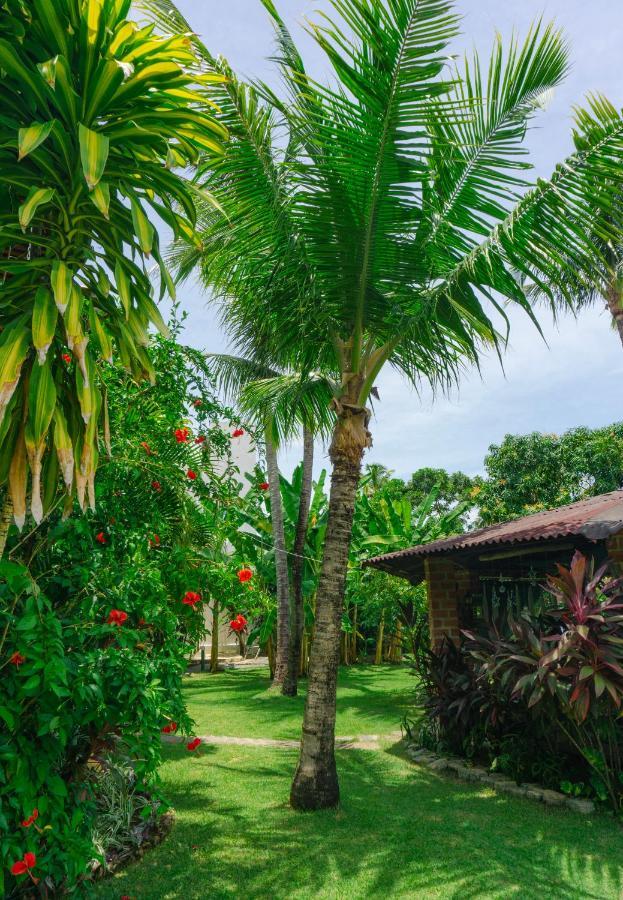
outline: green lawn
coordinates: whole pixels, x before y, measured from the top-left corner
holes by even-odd
[[[177,823],[169,839],[138,863],[93,890],[93,897],[117,900],[124,894],[139,900],[189,900],[242,897],[248,900],[378,900],[382,898],[420,898],[549,900],[618,899],[623,889],[623,829],[607,816],[584,817],[528,801],[500,796],[482,787],[454,782],[414,766],[402,756],[401,745],[388,741],[384,751],[341,751],[338,755],[342,793],[341,810],[310,814],[293,813],[286,804],[296,753],[252,747],[202,747],[197,756],[190,756],[182,746],[168,747],[162,773],[165,791],[177,810]],[[195,715],[205,715],[205,732],[273,737],[292,737],[296,719],[277,697],[267,698],[262,691],[262,674],[246,672],[190,680],[189,694]],[[344,733],[389,732],[395,729],[411,684],[402,671],[385,669],[373,686],[370,669],[345,672],[340,691],[339,731]]]
[[[269,691],[268,669],[246,670],[234,670],[216,675],[193,675],[188,677],[185,684],[185,693],[190,712],[197,724],[196,734],[287,739],[300,737],[306,686],[305,680],[300,683],[300,695],[294,700]],[[364,734],[387,734],[400,730],[400,722],[405,713],[413,712],[414,680],[408,668],[360,666],[340,669],[339,684],[339,700],[336,730],[337,736],[358,736]]]

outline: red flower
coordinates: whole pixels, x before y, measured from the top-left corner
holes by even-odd
[[[187,749],[191,752],[195,750],[199,747],[201,743],[201,739],[200,738],[196,738],[187,744]]]
[[[154,533],[153,538],[149,539],[149,546],[153,548],[156,547],[160,546],[161,541],[159,535],[155,534]]]
[[[162,732],[166,734],[171,734],[176,732],[178,727],[177,723],[172,720],[169,724],[162,729]]]
[[[203,435],[199,435],[195,440],[195,444],[199,445],[204,443],[206,439],[207,438]]]
[[[162,487],[161,488],[161,483],[158,481],[152,481],[151,486],[154,491],[159,492],[161,491]]]
[[[198,398],[199,399],[194,400],[193,404],[195,408],[198,408],[202,406],[203,402],[202,400]]]
[[[18,668],[26,661],[26,657],[25,657],[20,653],[16,651],[11,656],[9,659],[9,663],[13,664]]]
[[[190,434],[190,430],[185,427],[183,428],[179,428],[174,430],[175,438],[178,443],[187,443]]]
[[[270,485],[269,484],[268,482],[262,482],[259,486],[260,490],[265,491],[269,490]]]
[[[192,591],[187,591],[182,601],[183,604],[190,606],[194,608],[196,604],[201,602],[201,596],[199,593]]]
[[[70,353],[63,353],[62,356],[63,361],[67,364],[70,364],[72,360],[72,357]]]
[[[244,435],[244,430],[240,428],[238,428],[232,433],[232,437],[236,438],[240,437]]]
[[[253,573],[251,569],[247,567],[245,567],[238,571],[237,575],[238,579],[241,584],[249,582],[253,578]]]
[[[128,618],[128,614],[126,612],[115,609],[112,609],[110,613],[107,620],[107,624],[113,624],[118,626],[122,626],[126,622]]]
[[[106,536],[105,536],[104,532],[99,532],[96,536],[95,540],[102,545],[105,545],[107,542]]]
[[[36,857],[34,853],[30,852],[25,852],[23,859],[13,864],[11,868],[11,873],[17,876],[25,873],[36,865]]]
[[[196,473],[191,469],[190,468],[187,472],[187,476],[190,480],[194,481],[197,477],[197,473]]]
[[[29,828],[38,818],[39,814],[37,808],[35,808],[30,816],[26,819],[21,822],[22,827]]]
[[[140,445],[148,456],[154,455],[153,454],[153,452],[147,442],[143,441]]]
[[[240,613],[235,619],[230,622],[230,626],[231,630],[237,633],[244,631],[247,625],[247,621],[245,617]]]

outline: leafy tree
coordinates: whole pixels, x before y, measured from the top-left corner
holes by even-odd
[[[84,877],[88,862],[98,855],[92,839],[99,788],[93,772],[109,758],[128,760],[137,777],[137,789],[161,800],[157,772],[161,757],[160,731],[165,728],[189,735],[194,727],[186,711],[180,686],[189,658],[206,630],[201,608],[215,591],[227,591],[232,604],[245,595],[236,575],[236,562],[220,554],[230,511],[238,502],[238,486],[229,453],[230,440],[220,424],[229,414],[216,400],[204,358],[170,340],[158,339],[150,351],[158,377],[155,386],[137,385],[129,375],[112,366],[103,370],[103,385],[109,397],[111,451],[102,462],[97,487],[97,511],[65,518],[57,500],[41,525],[23,535],[9,534],[8,557],[0,565],[0,665],[3,688],[0,709],[0,759],[4,776],[0,784],[0,877],[28,851],[36,855],[34,874],[51,894],[73,890]],[[28,875],[7,876],[2,896],[16,896],[29,881]],[[36,809],[39,815],[33,826],[22,826]]]
[[[574,291],[565,291],[564,275],[576,265],[588,281],[602,279],[599,263],[589,254],[598,209],[600,230],[607,235],[623,154],[623,122],[595,99],[578,124],[587,142],[547,179],[526,192],[524,136],[544,94],[561,82],[568,67],[566,44],[554,27],[535,26],[523,46],[514,40],[506,51],[498,38],[487,71],[475,57],[453,72],[447,66],[449,47],[458,31],[458,18],[448,0],[333,0],[334,15],[311,27],[311,34],[333,67],[335,80],[329,87],[307,76],[302,60],[272,0],[263,0],[275,23],[286,99],[263,87],[221,91],[218,104],[234,112],[239,124],[221,164],[203,169],[207,185],[228,215],[211,214],[202,225],[202,277],[211,285],[237,349],[263,348],[267,364],[327,374],[334,386],[331,496],[300,760],[290,797],[295,808],[333,807],[340,799],[334,751],[335,692],[351,528],[363,454],[371,442],[369,400],[382,367],[390,364],[412,382],[427,380],[438,386],[453,380],[465,363],[477,359],[481,345],[500,342],[485,306],[504,312],[496,297],[516,303],[534,315],[521,277],[559,286],[571,304]],[[161,13],[171,4],[152,0]]]
[[[472,478],[461,472],[450,473],[443,469],[431,468],[427,467],[417,470],[408,481],[406,487],[406,493],[414,506],[421,504],[432,492],[436,491],[436,497],[433,508],[434,512],[441,515],[448,511],[460,503],[473,503],[480,484],[480,478]]]
[[[30,478],[31,512],[38,522],[44,515],[43,493],[50,499],[61,476],[67,492],[75,492],[81,505],[94,502],[94,476],[99,456],[98,434],[106,416],[106,401],[101,389],[101,362],[117,357],[137,380],[154,378],[148,350],[150,323],[167,332],[155,301],[147,260],[152,256],[161,271],[161,296],[175,291],[160,254],[158,236],[152,220],[159,216],[178,234],[194,235],[196,189],[180,172],[202,155],[219,156],[226,130],[214,119],[205,90],[221,76],[200,72],[189,38],[183,34],[159,36],[152,25],[143,27],[128,18],[131,0],[36,0],[5,0],[0,7],[0,265],[3,315],[0,346],[0,484],[7,485],[17,524],[24,526]]]
[[[560,435],[535,433],[519,436],[507,435],[500,445],[491,447],[485,460],[486,478],[482,480],[476,499],[479,506],[480,524],[487,525],[519,517],[544,509],[549,509],[618,489],[623,486],[623,424],[616,423],[599,429],[577,428]]]

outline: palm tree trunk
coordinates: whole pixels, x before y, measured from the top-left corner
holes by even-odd
[[[606,298],[608,308],[618,332],[622,343],[623,343],[623,293],[618,284],[614,281],[611,285],[607,293]]]
[[[314,445],[314,434],[305,426],[303,434],[303,463],[302,480],[298,515],[293,549],[292,572],[292,584],[293,594],[291,610],[290,637],[287,672],[281,692],[287,696],[297,696],[298,676],[301,663],[301,652],[304,623],[304,602],[303,593],[304,553],[307,533],[313,481]]]
[[[315,635],[311,650],[308,691],[305,708],[300,757],[291,790],[291,803],[294,808],[305,810],[335,807],[339,802],[339,788],[335,757],[336,690],[341,638],[341,624],[356,494],[360,477],[363,452],[371,441],[367,426],[369,415],[365,409],[341,405],[330,452],[333,467],[327,527],[317,599]]]
[[[266,456],[271,506],[271,520],[275,558],[277,597],[277,642],[273,686],[282,686],[287,674],[290,636],[290,588],[287,556],[286,551],[283,512],[280,487],[280,477],[276,447],[266,429]]]
[[[8,489],[5,493],[4,500],[0,515],[0,559],[3,558],[10,527],[12,521],[13,507],[12,501]]]
[[[215,675],[218,671],[219,645],[219,609],[220,605],[218,600],[214,600],[212,611],[211,653],[210,668],[210,672]]]
[[[378,628],[374,664],[377,665],[381,665],[383,661],[383,653],[384,631],[385,610],[383,608]]]

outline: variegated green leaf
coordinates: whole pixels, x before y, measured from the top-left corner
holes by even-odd
[[[153,247],[154,237],[154,229],[147,217],[140,202],[132,196],[131,201],[131,212],[134,230],[139,242],[141,249],[146,256],[150,255]]]
[[[79,128],[79,138],[82,168],[89,189],[93,190],[102,178],[107,162],[109,151],[109,139],[104,135],[94,131],[80,123]]]
[[[36,214],[39,207],[50,202],[55,194],[55,189],[51,188],[32,188],[25,202],[19,208],[18,213],[20,226],[24,232]]]
[[[33,343],[37,351],[40,365],[44,363],[55,333],[58,315],[58,310],[52,292],[41,285],[36,291],[32,322],[32,331]]]
[[[94,204],[107,220],[109,218],[110,194],[110,188],[108,183],[100,181],[90,193],[90,198]]]
[[[132,298],[131,281],[122,263],[118,261],[115,267],[115,279],[117,288],[125,313],[126,321],[129,317],[132,303]]]
[[[53,264],[51,274],[51,285],[57,307],[62,316],[64,314],[70,299],[73,288],[73,273],[63,260],[56,260]]]
[[[43,123],[35,123],[28,127],[19,129],[18,136],[18,160],[20,161],[42,144],[48,137],[54,126],[54,120]]]

